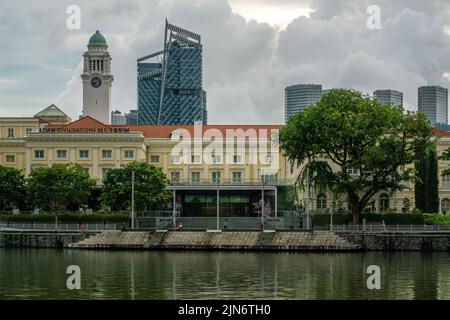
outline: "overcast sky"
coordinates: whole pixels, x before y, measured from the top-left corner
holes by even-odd
[[[204,88],[207,92],[208,119],[210,124],[249,123],[274,124],[283,123],[284,105],[284,89],[287,85],[299,83],[322,83],[324,88],[347,87],[370,93],[377,89],[389,88],[403,91],[406,108],[417,109],[417,87],[435,83],[450,88],[450,1],[446,0],[230,0],[106,0],[96,1],[72,0],[42,1],[8,0],[0,2],[0,116],[29,116],[54,103],[75,119],[82,113],[81,61],[90,35],[98,29],[106,36],[112,58],[112,68],[115,79],[112,88],[112,108],[125,111],[136,107],[136,58],[162,49],[164,20],[201,34],[204,48]],[[66,28],[67,6],[77,4],[81,10],[81,30],[70,30]],[[381,29],[370,30],[366,23],[369,17],[367,7],[376,4],[381,10]]]

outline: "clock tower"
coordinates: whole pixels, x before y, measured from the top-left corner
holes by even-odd
[[[108,46],[104,37],[98,30],[91,37],[88,44],[88,50],[83,54],[84,62],[83,72],[81,76],[83,84],[83,110],[82,115],[91,117],[106,124],[111,124],[111,86],[113,79],[111,72],[111,56],[107,50]]]

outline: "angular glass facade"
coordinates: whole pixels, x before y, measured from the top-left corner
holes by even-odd
[[[138,125],[148,124],[179,125],[191,125],[197,122],[207,124],[206,99],[206,93],[202,87],[202,47],[199,35],[167,23],[166,20],[165,41],[163,50],[138,59]],[[147,63],[141,62],[152,58],[160,58],[157,63]]]
[[[289,86],[285,88],[285,122],[287,123],[292,116],[296,113],[303,110],[309,106],[319,101],[322,95],[322,85],[310,84],[300,84]]]
[[[418,89],[418,111],[424,113],[427,117],[433,126],[440,124],[448,125],[448,89],[438,86],[423,86]]]
[[[374,99],[376,99],[379,103],[390,106],[399,106],[403,107],[403,93],[395,90],[385,89],[387,90],[378,90],[373,93]]]

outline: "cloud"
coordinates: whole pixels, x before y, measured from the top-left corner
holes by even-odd
[[[0,79],[11,79],[14,83],[0,80],[0,115],[33,114],[51,103],[56,103],[75,120],[81,112],[82,89],[80,76],[81,68],[80,61],[90,35],[98,29],[106,36],[112,57],[114,80],[112,87],[113,108],[125,111],[136,107],[136,58],[162,49],[164,19],[201,34],[204,47],[204,87],[208,93],[208,116],[210,123],[282,123],[284,111],[284,87],[297,83],[321,83],[325,88],[350,87],[370,94],[377,89],[391,88],[404,91],[407,108],[414,109],[417,103],[417,87],[426,84],[439,84],[449,87],[450,61],[450,2],[443,0],[397,0],[302,0],[258,0],[260,12],[274,7],[281,11],[287,8],[312,9],[310,18],[291,16],[282,30],[269,21],[277,15],[251,20],[243,8],[250,8],[256,4],[249,0],[159,0],[152,1],[122,0],[77,1],[82,11],[82,30],[65,29],[66,9],[73,2],[64,0],[45,3],[18,0],[13,3],[0,3],[0,45],[7,50],[0,51]],[[381,11],[381,30],[369,30],[366,26],[368,5],[377,4]]]

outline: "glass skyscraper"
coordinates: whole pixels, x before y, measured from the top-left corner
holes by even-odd
[[[403,93],[395,90],[385,89],[387,90],[377,90],[373,93],[374,99],[376,99],[379,103],[390,106],[399,106],[403,107]]]
[[[202,86],[202,47],[200,35],[170,24],[166,20],[165,27],[164,48],[162,50],[138,59],[137,69],[138,73],[138,124],[187,125],[197,123],[207,124],[206,99],[206,94]],[[157,59],[157,62],[142,62],[150,59]]]
[[[433,126],[444,125],[448,125],[448,89],[438,86],[425,86],[418,88],[418,111],[424,113],[427,117]]]
[[[295,85],[292,85],[285,88],[285,119],[286,123],[296,112],[303,111],[306,107],[316,103],[321,98],[322,94],[322,85],[312,84],[299,84]]]

